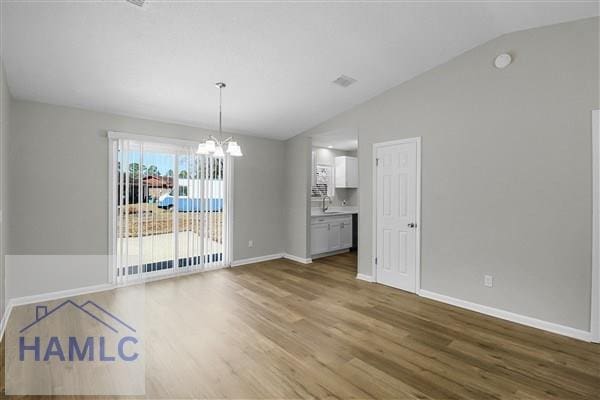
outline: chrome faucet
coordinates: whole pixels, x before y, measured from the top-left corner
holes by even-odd
[[[322,211],[325,212],[326,212],[331,204],[331,202],[332,202],[330,197],[326,195],[322,199]],[[329,204],[330,205],[326,206],[325,203],[328,198],[329,200]]]

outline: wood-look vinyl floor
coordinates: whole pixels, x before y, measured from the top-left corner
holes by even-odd
[[[226,398],[234,399],[291,398],[483,399],[600,399],[600,346],[571,339],[450,306],[387,287],[356,280],[356,254],[349,253],[318,260],[308,266],[283,259],[154,282],[145,285],[145,322],[146,398]],[[111,297],[112,290],[98,295]],[[18,316],[21,306],[12,312]],[[4,374],[4,360],[2,356],[2,378]]]

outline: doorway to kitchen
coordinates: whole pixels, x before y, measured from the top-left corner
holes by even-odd
[[[310,199],[311,205],[309,234],[310,238],[310,255],[312,260],[345,252],[355,253],[344,260],[353,260],[356,268],[356,254],[358,246],[359,194],[358,165],[358,133],[356,129],[341,129],[312,135],[312,157]]]
[[[163,276],[225,267],[230,264],[231,210],[231,159],[227,157],[218,157],[196,154],[197,143],[117,133],[110,133],[111,195],[111,235],[110,240],[113,281],[122,284],[137,280],[152,279]]]

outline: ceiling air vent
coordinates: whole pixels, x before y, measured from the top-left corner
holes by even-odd
[[[345,88],[355,83],[356,79],[343,75],[342,75],[333,81],[334,85],[335,84]]]
[[[144,4],[145,0],[126,0],[129,2],[140,7],[142,7]]]

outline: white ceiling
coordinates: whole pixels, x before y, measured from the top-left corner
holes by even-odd
[[[350,151],[358,149],[358,131],[351,129],[340,129],[332,131],[311,135],[313,147],[332,148],[337,150]]]
[[[517,30],[598,15],[598,3],[512,3],[402,2],[317,3],[313,2],[276,3],[147,1],[142,9],[122,0],[102,1],[16,1],[2,3],[2,52],[10,90],[14,97],[210,128],[216,127],[218,93],[213,84],[221,79],[229,85],[224,94],[224,130],[282,139],[290,137],[501,34]],[[342,73],[358,80],[346,89],[330,83]]]

